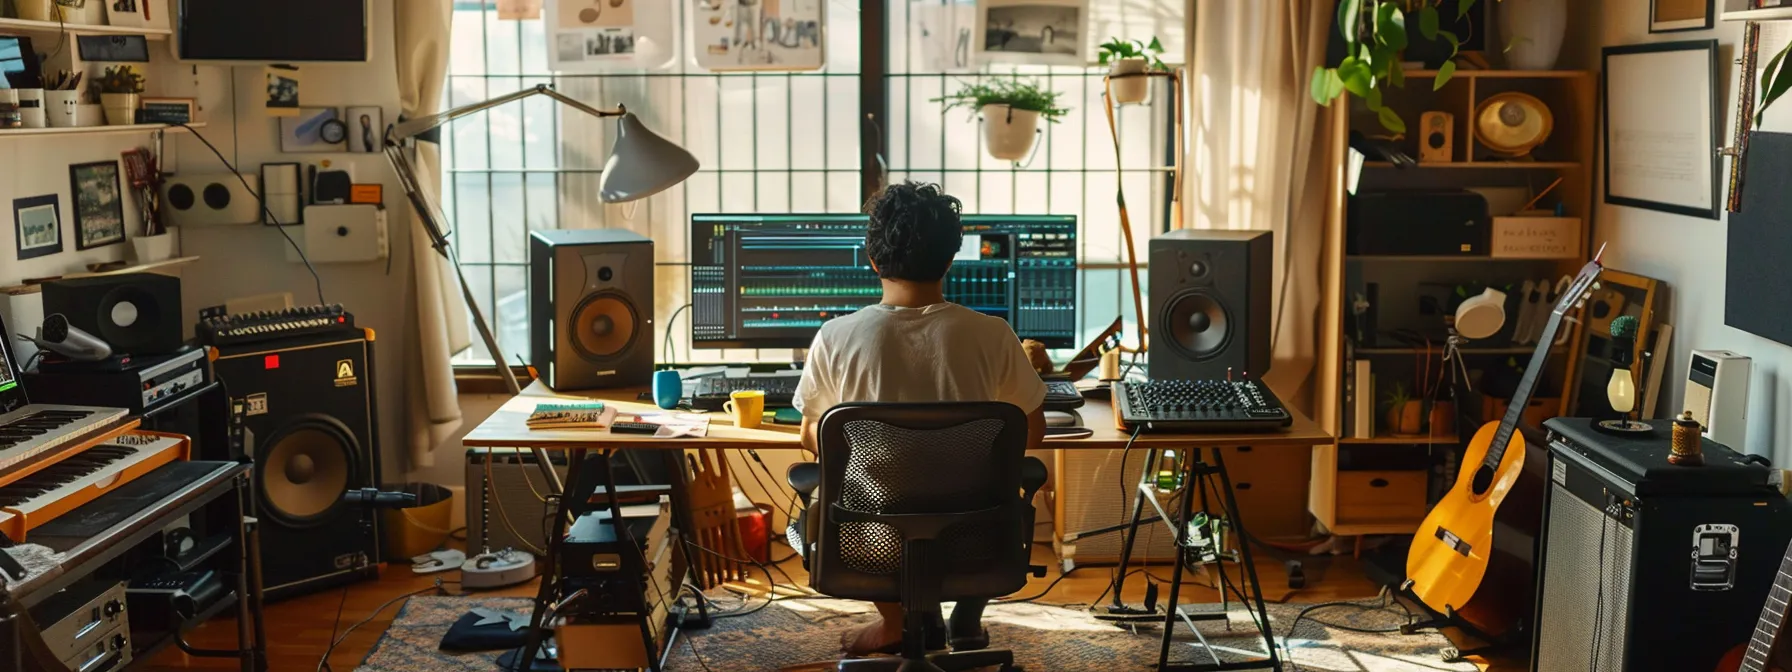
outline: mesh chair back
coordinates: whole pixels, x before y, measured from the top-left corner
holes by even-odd
[[[1020,500],[1020,473],[1026,442],[1026,415],[1008,403],[982,402],[941,404],[855,404],[836,407],[823,418],[818,432],[823,476],[821,491],[823,516],[835,502],[850,510],[884,514],[960,514],[1007,506],[1014,514],[999,523],[964,523],[949,526],[937,540],[934,569],[944,576],[944,597],[951,599],[1003,596],[1024,585],[1027,560],[1025,520],[1030,504]],[[885,523],[826,523],[820,531],[818,562],[813,563],[816,587],[827,594],[857,599],[895,599],[903,560],[903,533]]]

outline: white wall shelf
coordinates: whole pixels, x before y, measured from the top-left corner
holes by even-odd
[[[135,27],[65,23],[50,21],[36,21],[12,18],[0,18],[0,34],[57,34],[65,31],[72,35],[142,35],[149,40],[164,40],[172,34],[172,29],[162,28]]]
[[[164,124],[136,124],[134,125],[113,125],[86,127],[68,127],[20,129],[0,129],[0,139],[15,137],[55,135],[83,135],[88,136],[145,133],[161,130],[173,132],[186,132],[186,128]],[[187,125],[193,128],[206,128],[205,122],[195,122]]]
[[[1750,9],[1753,0],[1721,0],[1722,10],[1721,19],[1725,21],[1757,21],[1792,20],[1792,6],[1787,6],[1757,9]]]

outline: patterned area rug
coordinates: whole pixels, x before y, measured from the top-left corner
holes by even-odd
[[[719,619],[714,629],[680,637],[667,669],[671,672],[774,670],[835,659],[841,631],[873,620],[867,603],[823,599],[781,600],[747,617]],[[984,617],[994,647],[1015,650],[1017,662],[1032,672],[1107,672],[1149,669],[1158,654],[1160,630],[1154,625],[1134,631],[1094,619],[1081,609],[1026,604],[992,605]],[[1406,620],[1397,607],[1388,610],[1343,608],[1319,610],[1300,621],[1297,632],[1284,644],[1300,670],[1339,672],[1427,672],[1439,670],[1474,672],[1472,663],[1441,663],[1440,652],[1449,642],[1433,633],[1415,635],[1355,633],[1336,626],[1372,630],[1395,628]],[[518,598],[412,597],[364,661],[358,672],[491,672],[498,653],[452,655],[437,650],[442,636],[455,620],[475,606],[524,611],[530,602]],[[1200,633],[1223,661],[1237,661],[1262,656],[1263,650],[1249,615],[1234,603],[1227,621],[1199,621]],[[1179,628],[1171,659],[1193,662],[1212,661],[1188,628]],[[1302,604],[1270,605],[1272,628],[1281,643]]]

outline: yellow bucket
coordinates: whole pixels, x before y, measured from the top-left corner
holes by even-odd
[[[418,496],[417,506],[381,511],[384,555],[388,563],[402,563],[411,558],[435,551],[447,542],[451,532],[452,494],[446,487],[429,483],[407,483],[400,485],[388,485],[383,490],[407,492]]]

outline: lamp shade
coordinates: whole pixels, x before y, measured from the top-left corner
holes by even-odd
[[[618,136],[612,153],[604,166],[599,196],[602,201],[614,203],[638,200],[660,192],[685,180],[697,171],[699,163],[688,151],[652,132],[632,112],[621,116],[618,127]]]

